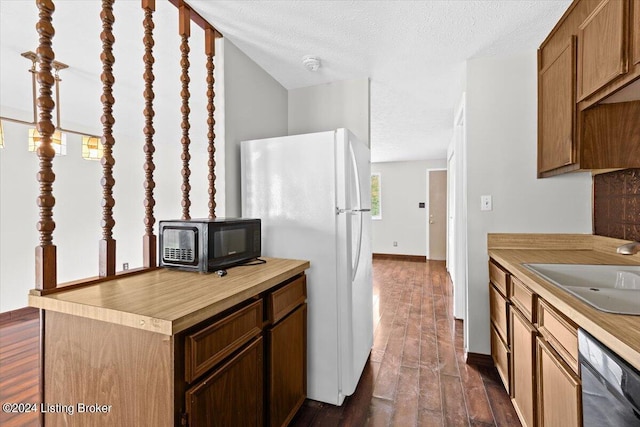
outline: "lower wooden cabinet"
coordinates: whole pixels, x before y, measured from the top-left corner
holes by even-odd
[[[557,426],[568,427],[580,427],[582,423],[581,402],[581,385],[580,380],[572,370],[562,359],[542,338],[537,337],[537,381],[539,426],[553,427]]]
[[[506,274],[510,277],[509,298],[506,299],[495,290],[493,279],[490,286],[490,306],[491,354],[498,373],[511,397],[511,401],[523,426],[528,427],[578,427],[582,425],[581,381],[578,375],[578,349],[577,334],[578,326],[551,304],[531,290],[520,280],[507,271]],[[508,315],[507,338],[503,337],[501,331],[504,327],[498,327],[506,306]]]
[[[507,345],[503,341],[495,327],[492,324],[491,329],[491,351],[493,360],[497,371],[506,389],[507,393],[511,393],[510,380],[510,360],[511,354]]]
[[[251,300],[246,301],[220,315],[192,328],[178,338],[176,358],[180,364],[177,369],[176,406],[179,410],[176,425],[192,427],[259,427],[266,426],[279,427],[288,425],[302,405],[306,397],[306,366],[307,330],[306,275],[300,275]],[[184,357],[180,358],[181,350]]]
[[[268,420],[271,427],[287,426],[303,403],[306,396],[306,304],[304,304],[267,331],[268,343],[268,391],[269,395]]]
[[[213,427],[254,426],[258,427],[263,425],[263,339],[259,337],[227,362],[200,381],[186,393],[186,402],[188,425],[192,427]]]
[[[183,306],[166,308],[165,316],[178,316],[172,321],[151,318],[152,330],[135,327],[140,318],[140,326],[145,326],[147,316],[137,312],[125,312],[106,321],[45,309],[43,352],[44,390],[45,401],[66,405],[70,402],[96,403],[108,413],[53,411],[44,412],[42,425],[73,427],[101,426],[206,427],[248,427],[281,426],[289,423],[306,397],[306,275],[298,270],[305,264],[299,261],[273,260],[275,266],[235,272],[229,280],[215,278],[201,291],[217,293],[212,303],[203,307],[190,305],[191,298],[183,298]],[[183,286],[179,280],[210,279],[195,273],[150,272],[135,276],[136,280],[149,281],[146,291],[159,298],[165,284],[174,293]],[[138,307],[145,296],[135,290],[128,294],[136,297],[132,307]],[[168,297],[164,300],[167,305],[172,302]],[[173,287],[172,280],[181,285]],[[179,328],[172,334],[170,328]]]
[[[491,284],[489,289],[490,307],[490,317],[491,323],[501,337],[503,341],[507,340],[508,332],[507,334],[508,312],[508,304],[505,296],[500,294],[496,287]]]
[[[510,312],[511,369],[512,378],[511,383],[511,390],[512,402],[524,427],[532,427],[536,425],[536,397],[535,364],[534,365],[535,356],[536,330],[530,322],[516,309],[512,308]]]

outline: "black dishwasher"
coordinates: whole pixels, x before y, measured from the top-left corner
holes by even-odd
[[[581,329],[578,331],[580,372],[582,383],[583,427],[592,427],[613,426],[620,427],[640,427],[640,372],[618,356],[586,332]]]

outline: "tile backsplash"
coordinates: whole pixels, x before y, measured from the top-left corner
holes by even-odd
[[[628,240],[640,241],[640,168],[617,171],[594,176],[593,182],[594,192],[594,234],[604,236]]]

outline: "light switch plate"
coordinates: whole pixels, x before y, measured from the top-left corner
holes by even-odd
[[[482,195],[481,198],[481,211],[492,211],[492,196],[490,195]]]

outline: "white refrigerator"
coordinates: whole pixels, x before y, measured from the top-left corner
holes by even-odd
[[[242,217],[262,219],[262,252],[264,256],[310,260],[310,267],[307,271],[308,312],[307,395],[310,399],[338,405],[354,392],[371,350],[373,342],[370,164],[370,150],[347,129],[241,142]]]

